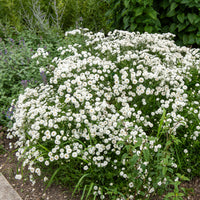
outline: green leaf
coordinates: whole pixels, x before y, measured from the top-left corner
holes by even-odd
[[[169,31],[173,33],[176,29],[177,27],[177,24],[176,23],[172,23],[170,26],[169,30],[171,30]]]
[[[164,0],[160,2],[162,8],[166,9],[169,5],[169,1],[168,0]]]
[[[149,161],[150,155],[149,151],[150,150],[147,149],[143,150],[143,153],[145,161]]]
[[[135,15],[135,17],[142,15],[143,13],[144,8],[142,7],[138,7],[134,9]]]
[[[94,185],[93,181],[90,185],[90,187],[87,194],[86,199],[88,199],[89,195],[90,195]]]
[[[137,29],[137,24],[132,23],[130,27],[130,31],[135,31],[136,27]]]
[[[191,180],[187,177],[179,173],[176,173],[176,174],[181,180],[185,181],[189,181]]]
[[[171,11],[175,10],[178,5],[177,3],[173,2],[170,6],[170,11]]]
[[[144,29],[146,31],[144,32],[152,33],[153,29],[153,27],[151,26],[146,25]]]
[[[139,157],[135,154],[135,156],[134,154],[130,160],[130,163],[133,167],[137,161]]]
[[[195,43],[195,39],[196,37],[194,33],[190,33],[188,39],[188,44],[194,44]]]
[[[76,186],[75,187],[74,192],[73,190],[72,197],[73,197],[76,191],[84,178],[90,174],[84,174],[79,180]]]
[[[49,186],[50,188],[50,186],[52,183],[54,178],[58,172],[61,168],[58,168],[53,174],[50,179],[46,187],[44,193],[46,191]]]
[[[197,27],[196,27],[192,25],[190,26],[185,30],[188,32],[193,32],[197,30]]]
[[[130,24],[129,23],[129,18],[130,20],[129,16],[125,16],[123,19],[124,27],[124,29],[127,29]]]
[[[178,32],[180,32],[185,29],[188,25],[189,24],[178,24]]]
[[[164,174],[164,177],[167,171],[167,167],[163,167],[162,172],[163,176]]]
[[[177,19],[182,23],[183,23],[185,18],[185,14],[183,13],[177,15]]]
[[[155,20],[157,20],[157,12],[152,8],[146,8],[144,11],[148,16]]]
[[[84,198],[85,193],[87,186],[88,185],[85,185],[82,193],[81,200],[85,199]]]
[[[165,194],[165,198],[172,197],[176,195],[172,192],[171,192],[169,193],[166,195]]]
[[[200,44],[200,37],[196,37],[196,42],[199,46]]]
[[[130,0],[124,0],[124,2],[125,8],[129,8],[129,4]]]
[[[195,24],[199,22],[200,21],[200,17],[197,15],[193,13],[188,13],[187,15],[188,19],[191,24]]]
[[[172,17],[176,15],[176,11],[175,10],[171,10],[165,15],[168,17]]]
[[[160,135],[160,134],[162,127],[166,114],[166,110],[164,108],[163,112],[160,122],[158,129],[157,136],[159,139]]]

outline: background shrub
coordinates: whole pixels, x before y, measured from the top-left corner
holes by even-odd
[[[162,32],[170,32],[174,33],[177,37],[177,42],[182,45],[188,45],[199,46],[200,44],[200,1],[198,0],[174,0],[176,1],[168,0],[163,0],[158,4],[159,6],[159,14],[160,14],[159,18],[161,22],[162,26]]]
[[[117,0],[119,1],[112,0],[108,0],[109,5],[109,9],[107,13],[106,14],[111,17],[110,22],[112,26],[113,29],[125,30],[134,31],[147,32],[151,33],[160,31],[159,30],[161,25],[158,17],[158,13],[153,7],[153,0],[147,0],[143,1],[137,0]]]
[[[119,29],[133,31],[145,32],[145,31],[150,33],[155,32],[163,33],[170,32],[176,35],[175,39],[179,45],[184,45],[198,47],[200,44],[200,1],[198,0],[163,0],[160,1],[156,0],[147,0],[143,1],[137,0],[117,0],[119,1],[111,0],[106,0],[109,4],[109,9],[107,13],[110,17],[110,22],[113,29]]]

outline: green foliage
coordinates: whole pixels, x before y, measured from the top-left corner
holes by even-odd
[[[177,0],[173,1],[169,0],[162,0],[158,5],[157,9],[160,14],[160,18],[159,18],[162,25],[162,32],[169,32],[174,33],[177,37],[176,39],[178,44],[185,45],[191,45],[196,46],[196,47],[200,45],[200,1],[198,0],[192,1],[194,0]]]
[[[79,0],[78,3],[79,13],[79,17],[80,17],[78,21],[81,27],[88,28],[92,31],[96,32],[100,31],[107,32],[109,31],[109,27],[108,22],[107,24],[108,17],[105,16],[105,12],[106,13],[108,9],[108,5],[105,1],[99,0],[84,0],[86,1]]]
[[[94,198],[123,199],[153,199],[155,194],[161,195],[165,192],[170,190],[166,198],[182,197],[185,193],[178,190],[180,184],[179,179],[186,179],[185,176],[191,177],[199,174],[199,157],[196,153],[199,148],[200,115],[199,102],[199,76],[200,72],[199,59],[200,55],[199,50],[176,46],[172,38],[173,34],[143,34],[120,31],[109,32],[106,36],[100,32],[94,34],[86,29],[77,29],[65,33],[66,38],[62,40],[59,47],[46,57],[46,49],[39,48],[32,56],[34,66],[47,75],[47,80],[36,87],[27,89],[10,105],[16,108],[12,116],[13,125],[8,134],[8,138],[16,138],[17,156],[19,161],[23,161],[23,167],[27,166],[31,172],[30,179],[33,183],[38,176],[48,181],[47,186],[52,183],[75,186],[74,192],[82,191],[81,199]]]
[[[153,7],[153,0],[147,0],[143,1],[137,0],[117,0],[119,1],[112,0],[108,0],[109,5],[109,9],[107,13],[107,15],[111,17],[110,23],[112,24],[112,28],[114,29],[134,31],[145,32],[153,33],[154,32],[158,32],[160,29],[160,22],[158,17],[158,13]]]
[[[24,26],[29,29],[35,32],[39,32],[45,34],[51,32],[53,28],[55,31],[66,30],[72,27],[75,28],[81,27],[83,26],[88,28],[93,31],[98,31],[103,30],[108,32],[109,27],[106,21],[105,13],[107,10],[107,3],[103,1],[99,0],[84,0],[86,1],[79,0],[73,1],[75,0],[35,0],[37,1],[29,0],[25,1],[21,0],[0,0],[0,19],[4,25],[9,24],[10,26],[14,26],[17,30],[23,30]]]
[[[39,63],[37,64],[30,58],[39,47],[45,48],[49,53],[54,53],[62,41],[62,35],[52,34],[48,37],[47,33],[44,38],[42,35],[38,35],[32,32],[28,31],[18,32],[12,28],[1,26],[0,51],[0,106],[0,124],[5,126],[9,126],[9,119],[13,111],[13,109],[9,107],[13,99],[18,97],[18,96],[27,86],[32,87],[39,85],[39,83],[43,82],[42,76],[38,70],[39,68]]]
[[[119,1],[112,0],[108,0],[109,5],[109,9],[106,15],[110,16],[110,21],[113,29],[127,30],[131,31],[150,32],[148,33],[157,32],[162,33],[166,32],[170,32],[176,35],[176,40],[178,44],[183,45],[192,45],[196,47],[200,45],[200,0],[174,0],[176,1],[168,0],[160,0],[162,1],[154,0],[143,1],[131,0],[117,0]]]

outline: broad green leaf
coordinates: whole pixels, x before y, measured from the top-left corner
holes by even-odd
[[[175,10],[171,10],[165,15],[168,17],[172,17],[176,15],[176,11]]]
[[[129,6],[129,4],[130,0],[124,0],[125,9],[126,8],[130,7]]]
[[[165,10],[169,5],[169,1],[168,0],[164,0],[160,2],[161,8],[162,6]]]
[[[170,26],[169,30],[171,30],[169,31],[173,33],[176,29],[177,27],[177,24],[176,23],[172,23]]]
[[[187,15],[188,19],[191,24],[195,24],[197,21],[197,24],[199,20],[200,21],[199,17],[200,18],[198,15],[197,15],[193,13],[188,13]]]
[[[178,32],[180,32],[185,29],[188,25],[186,24],[178,24]]]
[[[179,173],[176,173],[176,174],[181,180],[185,181],[189,181],[191,180],[187,177]]]
[[[188,39],[188,44],[194,44],[195,43],[195,39],[196,37],[194,33],[190,33]]]
[[[136,27],[137,29],[137,24],[132,23],[130,27],[130,31],[135,31]]]
[[[196,37],[196,42],[199,46],[200,44],[200,37]]]
[[[138,7],[134,9],[135,15],[135,17],[142,15],[144,8],[142,7]]]
[[[183,13],[177,15],[177,19],[182,23],[183,23],[185,18],[185,14]]]
[[[177,3],[173,2],[170,6],[170,11],[175,10],[178,5]]]
[[[148,16],[155,20],[157,20],[157,12],[152,8],[146,8],[144,11]]]
[[[144,29],[146,31],[144,32],[152,33],[153,29],[153,27],[151,26],[146,25]]]
[[[196,27],[192,25],[190,26],[186,29],[186,32],[192,32],[196,31],[197,27]]]

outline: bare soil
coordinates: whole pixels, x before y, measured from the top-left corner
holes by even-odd
[[[78,195],[72,197],[72,192],[73,190],[67,187],[66,188],[60,187],[62,186],[52,184],[45,192],[46,185],[41,181],[37,181],[35,185],[33,187],[30,181],[25,179],[21,180],[16,180],[15,177],[17,166],[17,160],[13,151],[9,149],[9,144],[11,141],[7,139],[6,138],[6,131],[4,130],[0,127],[0,172],[5,176],[8,181],[18,193],[21,197],[24,200],[80,200],[82,196]],[[189,182],[185,182],[181,184],[181,187],[185,187],[187,191],[188,196],[183,198],[185,200],[200,200],[200,177],[196,177]],[[154,197],[152,200],[164,199],[162,197]]]

